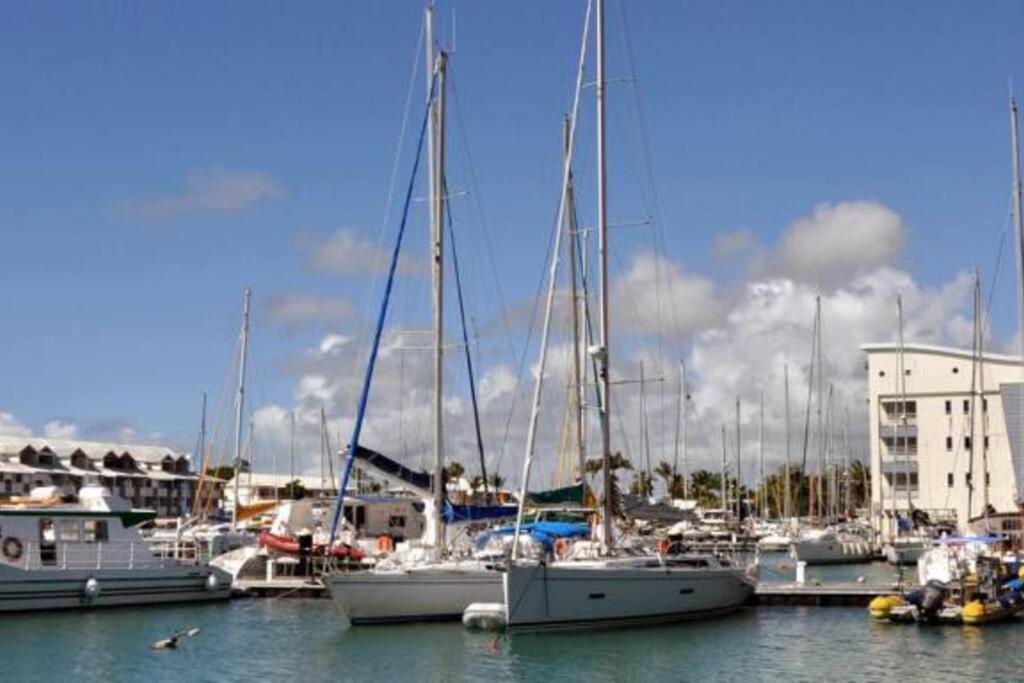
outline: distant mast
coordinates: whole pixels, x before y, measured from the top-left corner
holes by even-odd
[[[242,434],[243,424],[245,383],[251,297],[251,289],[247,287],[244,291],[243,320],[240,335],[240,355],[239,372],[236,405],[236,422],[235,427],[233,491],[234,495],[232,522],[232,528],[237,530],[239,503],[239,483],[241,468]],[[205,431],[205,394],[204,396],[204,433]]]

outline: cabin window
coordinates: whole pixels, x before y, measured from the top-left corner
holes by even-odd
[[[404,515],[390,515],[388,522],[389,529],[400,528],[404,528],[406,525],[406,519]]]
[[[952,409],[952,401],[950,400],[946,400],[945,403],[945,414],[947,415],[951,415]]]
[[[85,520],[83,523],[84,538],[85,542],[104,542],[108,540],[108,533],[107,522],[102,520]]]
[[[78,520],[60,520],[58,523],[59,539],[62,542],[78,542],[80,538]]]
[[[40,532],[39,541],[40,562],[44,565],[56,565],[56,533],[53,521],[47,517],[39,520],[39,528]]]

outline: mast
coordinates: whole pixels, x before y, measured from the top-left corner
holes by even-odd
[[[760,516],[763,520],[766,516],[767,504],[767,483],[765,478],[764,463],[764,435],[763,431],[764,421],[764,411],[763,390],[759,394],[758,446],[759,464],[759,502]]]
[[[320,460],[320,497],[322,500],[325,490],[325,455],[327,451],[327,435],[325,409],[322,403],[320,413],[320,427],[321,437]]]
[[[290,466],[290,479],[289,484],[291,487],[292,499],[295,498],[295,450],[295,412],[293,409],[290,413],[290,444],[289,448]]]
[[[979,393],[981,400],[981,428],[983,507],[984,524],[986,533],[990,532],[989,525],[989,485],[988,462],[988,439],[987,430],[988,415],[985,395],[984,364],[984,325],[981,289],[980,271],[976,268],[975,279],[975,325],[977,337],[977,354]]]
[[[679,475],[680,445],[682,444],[683,461],[682,484],[683,498],[687,499],[686,464],[686,427],[685,422],[686,400],[685,364],[681,359],[679,369],[679,392],[677,400],[677,411],[676,420],[674,458],[672,473],[672,479]]]
[[[431,245],[433,334],[433,452],[434,458],[433,487],[434,545],[435,553],[441,553],[444,546],[445,532],[442,520],[445,496],[443,422],[443,347],[444,339],[443,312],[443,241],[445,142],[445,82],[447,54],[436,48],[433,29],[434,7],[431,2],[427,7],[425,16],[427,87],[430,108],[428,131],[428,139]],[[436,76],[436,84],[433,98],[430,93]]]
[[[823,510],[822,479],[823,472],[824,444],[822,401],[823,393],[822,360],[823,354],[821,344],[822,337],[821,330],[822,325],[821,316],[821,305],[820,294],[816,298],[816,343],[818,370],[817,375],[818,389],[816,407],[819,447],[818,469],[816,480],[816,498],[819,520],[821,519]]]
[[[571,164],[571,137],[572,121],[567,113],[563,119],[563,132],[564,164],[570,164],[565,192],[566,196],[565,226],[567,243],[567,257],[569,264],[569,275],[571,291],[571,303],[573,334],[572,370],[575,410],[574,428],[578,459],[578,478],[582,482],[584,478],[585,454],[583,396],[582,365],[580,353],[582,343],[580,326],[576,244],[575,202]]]
[[[969,523],[973,509],[974,477],[974,455],[976,444],[975,426],[978,366],[978,319],[977,310],[978,306],[977,285],[974,294],[974,305],[975,311],[973,327],[972,352],[972,365],[969,410],[969,433],[970,447],[968,451],[968,469],[967,482],[968,494],[967,519]]]
[[[744,518],[744,512],[742,488],[741,467],[741,439],[740,416],[740,400],[738,396],[735,403],[735,407],[736,465],[737,474],[736,483],[736,492],[737,516],[741,522]]]
[[[897,370],[900,396],[900,421],[899,421],[901,448],[903,456],[904,472],[904,487],[907,509],[908,520],[911,512],[910,464],[907,429],[906,385],[905,380],[906,374],[904,348],[903,323],[903,312],[902,299],[899,295],[897,299],[898,315],[898,366]]]
[[[1016,99],[1011,95],[1010,101],[1012,149],[1013,159],[1013,215],[1015,228],[1017,253],[1017,287],[1018,321],[1019,325],[1024,326],[1024,209],[1022,209],[1022,198],[1019,135],[1019,111]],[[1018,503],[1024,499],[1024,482],[1021,481],[1022,472],[1015,472],[1017,483],[1017,495]],[[1019,351],[1021,355],[1022,371],[1024,371],[1024,334],[1021,334]]]
[[[721,428],[722,440],[721,480],[720,486],[721,492],[721,506],[726,515],[728,512],[727,489],[727,453],[726,428],[724,423]]]
[[[237,529],[239,502],[239,484],[241,464],[242,431],[243,425],[245,382],[251,296],[251,289],[247,287],[244,291],[243,318],[240,336],[240,346],[239,379],[237,391],[234,453],[235,461],[233,481],[234,501],[234,508],[232,518],[232,529]],[[204,409],[203,430],[205,435],[205,393],[204,396]]]
[[[605,497],[603,525],[605,552],[609,553],[614,546],[613,530],[613,511],[611,466],[610,419],[611,402],[610,393],[610,338],[607,204],[605,96],[605,0],[596,0],[596,91],[597,109],[596,118],[597,140],[597,193],[598,197],[600,336],[598,353],[599,371],[599,381],[602,397],[601,426],[603,473]]]
[[[790,469],[791,457],[791,430],[788,363],[784,365],[784,388],[785,416],[786,448],[785,471],[783,513],[784,518],[788,520],[792,516],[791,501],[791,473]]]

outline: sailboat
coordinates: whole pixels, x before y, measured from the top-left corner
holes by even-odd
[[[434,422],[433,427],[434,469],[429,481],[433,494],[425,503],[426,528],[422,544],[392,558],[365,572],[335,572],[324,578],[334,602],[353,624],[389,623],[459,619],[471,602],[499,600],[501,593],[501,576],[496,569],[494,558],[487,556],[453,557],[447,553],[445,517],[452,518],[452,510],[446,499],[444,485],[442,404],[443,354],[443,273],[445,201],[445,118],[446,80],[448,53],[436,46],[433,35],[434,6],[428,3],[425,19],[428,102],[412,174],[414,179],[419,166],[424,132],[428,139],[434,339]],[[349,444],[331,532],[332,540],[336,532],[353,461],[363,452],[359,440],[375,363],[414,182],[410,181],[405,200],[405,210],[392,258],[387,289],[381,308],[352,437]],[[479,514],[465,521],[476,521],[489,515]]]
[[[747,603],[754,586],[745,571],[712,554],[630,555],[617,549],[613,519],[610,428],[609,327],[608,239],[605,154],[605,115],[604,0],[596,0],[596,53],[598,217],[599,245],[600,341],[590,352],[598,367],[604,490],[603,522],[599,549],[591,541],[578,544],[583,552],[569,552],[567,558],[547,561],[519,556],[519,533],[514,538],[511,561],[504,575],[503,623],[511,630],[536,630],[598,627],[699,618],[731,611]],[[517,527],[521,527],[532,456],[529,450],[525,459]],[[578,76],[582,76],[591,7],[589,3]],[[489,606],[481,605],[474,611],[488,613]],[[576,110],[574,106],[572,127],[574,131]],[[565,159],[568,170],[571,159]]]

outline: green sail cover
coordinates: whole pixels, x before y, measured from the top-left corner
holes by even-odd
[[[585,486],[582,482],[566,487],[538,492],[531,492],[527,494],[527,502],[531,504],[542,505],[570,504],[583,506],[585,501]]]

